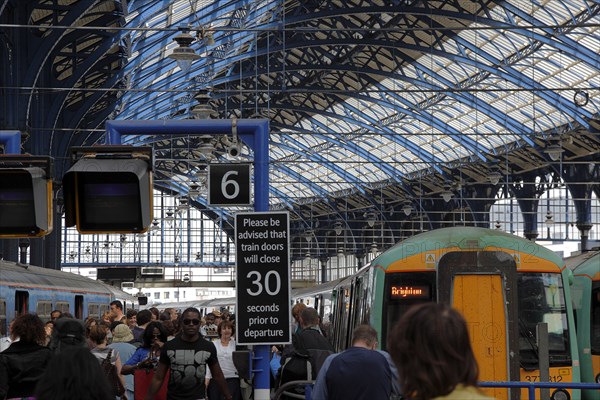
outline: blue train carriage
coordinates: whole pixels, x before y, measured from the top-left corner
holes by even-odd
[[[582,382],[600,383],[600,249],[596,248],[591,251],[567,258],[565,261],[568,268],[573,271],[572,295],[577,327],[577,335],[580,357]],[[582,398],[586,400],[600,400],[600,391],[587,390],[583,392]]]
[[[109,304],[114,298],[112,292],[103,284],[86,277],[62,271],[20,264],[0,259],[0,328],[2,336],[7,334],[8,325],[15,317],[24,313],[35,313],[44,321],[49,320],[51,311],[55,309],[71,313],[75,318],[83,319],[89,316],[100,317],[104,311],[109,310]]]
[[[528,240],[496,230],[471,227],[453,227],[440,229],[420,234],[399,243],[373,260],[369,270],[372,293],[365,294],[370,304],[369,321],[381,335],[380,342],[385,349],[387,333],[410,305],[430,301],[445,302],[460,310],[470,326],[471,340],[479,365],[481,381],[540,381],[536,329],[538,323],[547,323],[549,335],[550,382],[580,382],[579,361],[572,308],[569,281],[570,271],[564,267],[563,261],[553,252]],[[518,397],[518,389],[504,389],[490,388],[485,390],[490,397],[507,399]],[[561,389],[551,389],[551,399],[577,399],[581,396],[578,390],[567,392]],[[523,390],[520,398],[527,398],[527,393]]]

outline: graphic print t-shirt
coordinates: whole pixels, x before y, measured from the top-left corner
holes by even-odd
[[[204,383],[206,372],[210,365],[217,361],[217,354],[214,344],[200,337],[194,342],[185,342],[178,336],[172,340],[165,343],[162,349],[160,357],[160,362],[169,366],[170,370],[170,375],[168,384],[167,395],[167,400],[180,400],[201,399],[205,398],[205,385]]]

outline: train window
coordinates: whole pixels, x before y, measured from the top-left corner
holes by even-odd
[[[380,300],[383,302],[383,312],[385,316],[382,321],[381,344],[383,349],[385,349],[387,333],[406,311],[410,306],[424,302],[436,301],[435,295],[436,291],[436,276],[434,271],[430,272],[419,272],[397,273],[386,275],[384,298]]]
[[[96,319],[100,318],[100,315],[99,310],[100,306],[99,305],[94,303],[90,303],[89,305],[88,303],[88,317],[96,318]]]
[[[55,308],[63,313],[68,312],[70,312],[70,306],[68,302],[56,302]]]
[[[52,310],[52,304],[50,300],[46,301],[38,301],[37,305],[36,306],[36,312],[40,319],[45,322],[49,320],[50,320],[50,314]]]
[[[546,323],[548,327],[548,341],[551,368],[570,364],[569,341],[566,307],[563,286],[562,275],[554,273],[520,273],[517,282],[519,305],[519,340],[520,356],[522,367],[527,369],[537,367],[538,361],[537,336],[537,323]]]
[[[7,335],[6,328],[7,324],[5,323],[7,322],[6,301],[2,299],[0,299],[0,336],[5,336]]]
[[[595,287],[592,292],[591,311],[591,350],[592,354],[596,355],[600,355],[600,287]]]

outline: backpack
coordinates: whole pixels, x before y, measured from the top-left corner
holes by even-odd
[[[310,349],[308,350],[302,350],[294,351],[285,361],[281,368],[279,375],[280,381],[285,380],[282,383],[288,382],[294,380],[315,380],[326,358],[334,352],[328,350]],[[283,377],[285,372],[285,378]]]
[[[311,349],[307,350],[296,350],[286,359],[282,365],[278,376],[277,387],[289,382],[296,381],[314,381],[326,358],[334,352],[328,350]],[[290,399],[297,398],[296,395],[304,396],[305,392],[305,386],[297,386],[286,390],[282,394],[282,399]]]
[[[102,360],[101,365],[103,371],[107,379],[109,386],[112,390],[114,396],[122,396],[125,392],[125,388],[123,384],[118,375],[117,367],[111,362],[112,354],[112,349],[110,349],[107,356]]]

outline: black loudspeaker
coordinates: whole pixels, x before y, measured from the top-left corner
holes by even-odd
[[[127,158],[120,154],[113,156],[103,154],[101,158],[97,157],[88,157],[80,159],[64,176],[63,181],[65,204],[65,218],[66,226],[75,226],[80,233],[142,233],[147,230],[152,220],[152,209],[153,191],[151,166],[148,160],[133,157]]]
[[[38,158],[27,156],[0,156],[0,238],[41,237],[51,232],[53,223],[53,198],[51,174],[51,159],[46,157]],[[44,167],[30,166],[36,163],[35,160],[39,160]]]

